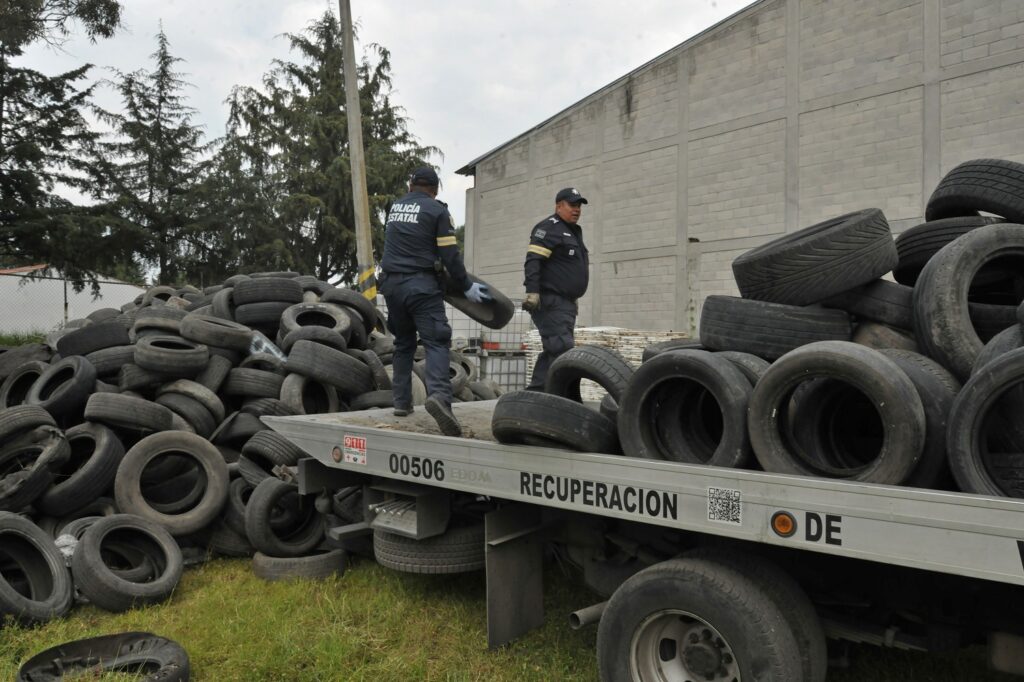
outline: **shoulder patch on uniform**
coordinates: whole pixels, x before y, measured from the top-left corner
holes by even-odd
[[[571,237],[572,235],[569,233],[563,233],[563,235],[567,237]]]
[[[540,228],[536,228],[533,234],[535,238],[542,239],[547,235],[546,231]]]
[[[553,223],[557,223],[558,221],[558,219],[554,217],[551,217],[550,216],[549,221]]]
[[[449,215],[449,219],[450,223],[453,228],[456,226],[455,223],[453,216],[450,213]]]

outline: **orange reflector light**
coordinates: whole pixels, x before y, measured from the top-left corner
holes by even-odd
[[[784,511],[778,511],[773,514],[771,518],[771,528],[777,535],[787,538],[795,534],[797,530],[797,522],[795,518],[791,513]]]

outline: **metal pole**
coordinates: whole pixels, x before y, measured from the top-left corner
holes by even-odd
[[[362,137],[361,118],[355,56],[352,16],[349,0],[339,0],[343,46],[343,64],[349,146],[357,248],[358,280],[360,292],[375,305],[376,299],[375,263],[373,257],[364,153]]]

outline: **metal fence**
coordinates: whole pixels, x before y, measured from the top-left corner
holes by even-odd
[[[99,281],[99,295],[95,297],[89,284],[80,292],[76,292],[71,282],[59,276],[44,276],[36,275],[29,277],[19,274],[0,274],[0,334],[19,335],[46,333],[62,327],[70,320],[86,317],[89,313],[102,308],[119,308],[145,290],[140,287],[118,281],[103,280]]]

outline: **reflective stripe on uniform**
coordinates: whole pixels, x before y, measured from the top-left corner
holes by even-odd
[[[437,237],[436,242],[438,246],[457,246],[457,241],[455,236],[444,236],[442,237]]]
[[[527,249],[529,253],[533,253],[541,256],[547,258],[551,256],[552,252],[551,250],[538,245],[530,244]]]

